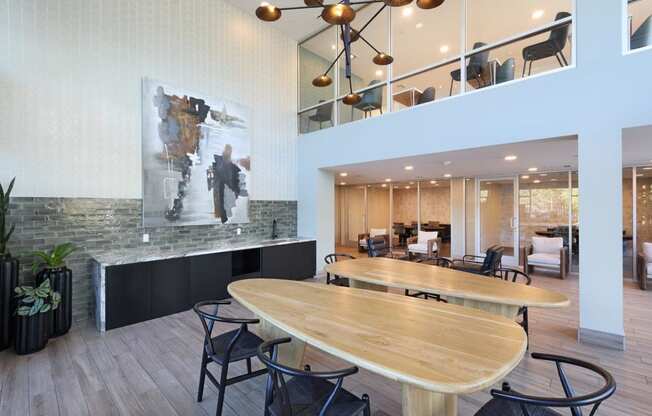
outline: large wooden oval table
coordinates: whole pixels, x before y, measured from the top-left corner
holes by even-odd
[[[505,281],[495,278],[489,278],[466,272],[425,264],[385,258],[362,258],[342,261],[327,265],[325,269],[328,273],[349,279],[351,287],[370,290],[387,291],[388,287],[412,290],[440,295],[450,303],[476,308],[514,319],[520,307],[558,308],[567,306],[571,303],[565,295],[545,289]]]
[[[279,352],[280,361],[298,368],[302,363],[305,343],[360,367],[401,383],[403,416],[457,416],[457,395],[478,391],[499,382],[519,364],[526,350],[526,337],[522,328],[511,320],[474,309],[387,293],[380,293],[321,284],[270,279],[252,279],[230,283],[228,290],[232,297],[262,320],[259,325],[252,325],[251,330],[266,340],[289,335],[294,340]]]

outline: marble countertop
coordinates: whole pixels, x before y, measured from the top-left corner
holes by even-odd
[[[144,262],[186,257],[224,252],[235,251],[273,246],[315,241],[313,238],[306,238],[299,237],[295,238],[287,238],[272,240],[254,240],[234,242],[222,241],[211,246],[187,248],[189,247],[181,247],[169,249],[163,249],[149,246],[145,246],[132,249],[126,249],[112,250],[90,253],[93,260],[103,267]]]

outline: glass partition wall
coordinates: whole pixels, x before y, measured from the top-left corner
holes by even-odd
[[[627,0],[626,29],[626,35],[625,42],[627,50],[635,50],[652,46],[652,0]]]
[[[335,81],[328,87],[313,87],[312,79],[325,71],[341,50],[342,44],[337,27],[331,27],[299,44],[299,133],[305,133],[428,103],[444,98],[461,94],[572,65],[574,61],[573,34],[573,13],[575,0],[448,0],[435,10],[424,10],[414,6],[386,7],[364,31],[363,36],[379,50],[386,51],[395,58],[389,66],[377,66],[372,61],[374,51],[361,38],[352,43],[351,59],[352,65],[351,88],[362,96],[362,102],[352,107],[341,102],[349,87],[343,72],[343,58],[328,74]],[[383,7],[379,4],[371,4],[359,10],[351,28],[358,29]]]
[[[643,165],[623,168],[623,277],[637,279],[637,254],[643,252],[643,243],[652,241],[652,166]]]

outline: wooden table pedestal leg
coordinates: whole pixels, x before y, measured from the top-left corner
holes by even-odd
[[[266,341],[281,338],[288,337],[292,338],[291,343],[279,345],[279,362],[288,366],[299,369],[302,369],[305,347],[305,342],[289,335],[262,318],[258,317],[260,323],[256,325],[250,325],[250,331]]]
[[[452,394],[447,394],[432,392],[407,384],[402,384],[402,416],[457,416],[457,396]]]
[[[353,279],[349,279],[351,289],[352,288],[361,289],[375,291],[384,292],[388,292],[388,288],[385,286],[368,283],[361,281]]]

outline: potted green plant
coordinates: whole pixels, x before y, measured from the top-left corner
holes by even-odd
[[[49,280],[46,280],[36,287],[28,286],[20,286],[15,289],[17,301],[16,316],[16,324],[15,347],[16,353],[20,355],[28,354],[42,350],[47,344],[49,337],[49,329],[51,325],[53,312],[57,310],[61,299],[60,294],[52,290]]]
[[[11,193],[15,182],[15,177],[10,183],[6,191],[0,183],[0,351],[5,349],[10,346],[12,341],[14,320],[12,317],[15,305],[13,293],[15,288],[18,284],[19,268],[19,261],[10,254],[7,245],[15,229],[15,225],[8,226],[7,221]]]
[[[54,247],[51,251],[39,251],[33,253],[36,259],[33,265],[33,270],[36,275],[37,285],[49,280],[52,290],[61,295],[61,304],[57,310],[53,313],[53,326],[51,336],[59,336],[68,332],[72,324],[72,271],[66,267],[65,259],[77,249],[72,243],[65,243]]]

